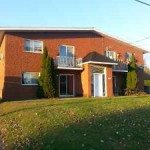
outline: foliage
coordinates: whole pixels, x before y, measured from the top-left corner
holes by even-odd
[[[138,77],[137,76],[137,67],[135,58],[133,54],[132,54],[130,62],[128,65],[127,81],[127,90],[132,91],[136,90],[137,86]]]
[[[144,79],[146,80],[150,80],[150,67],[149,69],[146,65],[144,68]]]
[[[146,65],[144,68],[144,72],[148,74],[150,74],[150,67],[149,69]]]
[[[47,57],[46,62],[45,78],[44,83],[43,89],[44,89],[45,96],[49,98],[52,98],[56,96],[56,91],[55,80],[56,82],[55,76],[56,78],[55,70],[54,66],[53,59],[52,59],[49,57]]]
[[[150,86],[150,80],[144,80],[144,86]]]
[[[32,100],[16,102],[5,102],[0,105],[0,132],[3,133],[2,140],[5,147],[4,149],[35,150],[35,149],[60,150],[84,150],[114,149],[118,150],[129,149],[149,149],[150,143],[150,116],[149,118],[150,110],[150,97],[138,97],[129,97],[107,98],[97,98],[85,99],[87,98],[58,101],[57,99],[49,101],[47,100]]]
[[[38,79],[38,84],[36,92],[36,96],[39,98],[44,98],[45,97],[43,88],[41,84],[40,79]]]
[[[135,95],[133,96],[142,96],[147,95],[147,93],[139,90],[137,89],[134,90],[128,89],[126,87],[125,91],[125,95],[131,96]]]
[[[48,56],[47,49],[45,46],[44,48],[42,60],[41,69],[40,76],[38,80],[37,95],[38,98],[42,98],[45,97],[44,91],[43,87],[44,87],[45,74],[46,66],[46,60]]]
[[[42,98],[47,98],[56,97],[56,73],[54,63],[52,58],[50,58],[47,52],[47,48],[45,46],[42,60],[41,69],[41,71],[40,76],[38,80],[37,97]]]
[[[51,70],[52,76],[51,74],[52,78],[52,82],[51,80],[52,84],[52,86],[54,90],[53,93],[53,97],[56,97],[57,95],[57,82],[56,84],[57,80],[57,71],[54,64],[54,60],[55,59],[51,58]]]

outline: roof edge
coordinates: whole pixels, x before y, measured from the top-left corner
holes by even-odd
[[[0,31],[38,31],[36,30],[41,31],[90,31],[94,30],[94,27],[0,27]]]
[[[139,49],[145,53],[150,53],[150,51],[149,51],[146,49],[139,46],[135,44],[133,44],[128,41],[116,36],[112,35],[108,34],[110,33],[104,32],[102,31],[96,28],[94,29],[95,31],[96,32],[103,35],[104,36],[106,36],[119,41],[134,47]]]
[[[4,33],[8,31],[8,32],[12,32],[19,31],[17,32],[24,31],[37,31],[35,32],[40,31],[71,31],[69,32],[74,31],[80,31],[84,32],[88,31],[96,33],[100,35],[106,36],[119,41],[127,44],[134,47],[139,49],[140,50],[144,52],[142,53],[150,53],[147,49],[141,47],[135,44],[133,44],[123,39],[122,39],[119,37],[114,36],[100,30],[96,28],[92,27],[0,27],[0,32],[4,32]],[[0,44],[1,42],[2,38],[1,40],[0,38]]]

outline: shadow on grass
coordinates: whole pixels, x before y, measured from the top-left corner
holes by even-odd
[[[67,101],[63,102],[64,101],[60,102],[59,100],[59,103],[55,103],[55,100],[54,102],[53,100],[54,103],[52,104],[46,104],[48,103],[41,105],[38,106],[38,102],[37,105],[35,104],[36,105],[32,104],[35,106],[30,107],[32,106],[23,106],[26,108],[19,108],[12,111],[6,113],[0,114],[0,117],[3,117],[14,113],[18,113],[24,111],[38,109],[45,107],[62,106],[61,105],[65,106],[66,105],[82,104],[83,102],[83,104],[93,102],[90,100],[83,100],[85,101],[80,101],[76,102],[78,101],[74,101],[66,102]]]
[[[115,99],[116,99],[117,102],[119,98],[119,102],[121,100],[129,99],[130,97],[131,99],[134,98],[139,99],[147,97],[150,97],[150,96],[123,96],[121,97],[117,97],[113,98],[115,97],[108,98],[73,98],[74,100],[73,102],[72,98],[70,102],[69,100],[70,100],[69,98],[65,99],[44,99],[44,103],[43,102],[43,99],[35,100],[18,101],[7,101],[7,103],[14,103],[12,102],[17,103],[15,102],[24,103],[31,103],[35,102],[37,104],[33,104],[33,106],[28,105],[28,104],[22,107],[24,107],[25,108],[20,108],[1,114],[0,113],[0,117],[2,117],[15,113],[19,113],[19,112],[31,110],[40,108],[49,107],[67,105],[82,104],[91,103],[96,100],[101,101],[102,103],[103,99],[105,104],[107,103],[111,103],[112,101],[110,100]],[[51,104],[46,103],[49,101]],[[43,103],[42,106],[40,103]],[[80,101],[75,101],[78,100]],[[1,102],[4,103],[6,102]],[[107,102],[106,100],[107,99]]]
[[[81,119],[73,117],[71,123],[65,124],[61,123],[61,120],[59,125],[54,128],[49,128],[48,124],[46,125],[40,125],[36,133],[37,134],[31,134],[23,141],[18,139],[14,145],[10,149],[17,149],[15,148],[26,150],[32,150],[36,149],[41,150],[94,150],[101,150],[99,149],[106,150],[124,150],[129,149],[134,150],[139,150],[143,149],[146,150],[150,149],[150,107],[144,107],[139,109],[129,110],[122,112],[121,110],[117,112],[112,113],[105,116],[98,114],[94,114],[86,118]]]

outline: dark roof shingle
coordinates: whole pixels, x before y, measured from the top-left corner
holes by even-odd
[[[116,64],[118,63],[113,60],[109,58],[94,51],[95,52],[91,52],[86,55],[83,59],[83,63],[90,62],[90,61],[95,62],[100,62],[106,64],[106,63],[111,64]]]

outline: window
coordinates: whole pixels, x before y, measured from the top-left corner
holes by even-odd
[[[69,46],[64,45],[60,46],[60,51],[59,56],[70,57],[74,57],[74,46]]]
[[[22,84],[25,85],[37,85],[37,80],[40,74],[39,72],[26,72],[22,73]]]
[[[28,38],[25,42],[25,51],[28,52],[38,53],[42,53],[43,51],[43,42],[42,41],[28,40]]]
[[[126,52],[125,57],[126,62],[130,62],[130,58],[131,60],[132,53],[128,52]]]
[[[112,51],[106,51],[106,56],[110,58],[111,59],[116,59],[116,52]]]

